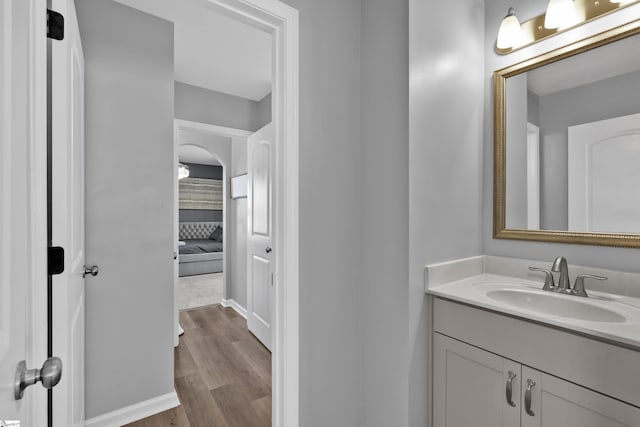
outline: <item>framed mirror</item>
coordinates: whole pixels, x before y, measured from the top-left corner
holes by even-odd
[[[498,238],[640,248],[640,19],[570,45],[494,72],[494,237]]]

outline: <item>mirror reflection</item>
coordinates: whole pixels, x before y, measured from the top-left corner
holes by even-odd
[[[505,123],[506,129],[506,157],[505,220],[507,229],[550,230],[619,233],[640,233],[640,35],[635,35],[532,70],[506,79]]]

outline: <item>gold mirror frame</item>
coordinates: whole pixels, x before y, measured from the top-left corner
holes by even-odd
[[[506,100],[506,79],[511,77],[546,65],[640,33],[640,19],[626,24],[530,59],[494,72],[494,230],[493,237],[497,239],[509,239],[533,241],[578,244],[636,248],[640,248],[640,234],[607,233],[593,232],[579,232],[552,230],[507,229],[506,224]]]

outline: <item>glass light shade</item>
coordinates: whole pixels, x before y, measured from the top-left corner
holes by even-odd
[[[188,166],[183,164],[179,164],[178,171],[178,176],[179,180],[189,177],[190,171],[189,173],[189,168]]]
[[[496,46],[500,49],[506,49],[511,48],[517,45],[521,42],[523,36],[521,26],[515,14],[515,9],[510,8],[507,15],[502,21],[498,33]]]
[[[577,24],[578,20],[578,15],[573,0],[550,0],[546,11],[545,18],[544,27],[548,29],[552,29],[565,28]]]

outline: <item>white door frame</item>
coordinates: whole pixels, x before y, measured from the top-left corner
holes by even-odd
[[[247,138],[252,132],[243,130],[179,119],[174,119],[174,172],[174,241],[177,243],[179,235],[178,231],[179,225],[179,207],[178,174],[179,152],[180,143],[179,136],[179,132],[187,130],[207,134],[231,138]],[[224,169],[223,186],[223,219],[225,223],[223,230],[223,300],[227,299],[228,273],[228,257],[230,253],[230,249],[228,243],[227,232],[228,228],[226,219],[229,214],[227,199],[231,166],[226,164],[214,153],[209,150],[209,148],[195,144],[188,144],[197,146],[217,157]],[[179,315],[178,300],[180,291],[178,278],[179,260],[175,260],[174,283],[174,346],[178,346],[179,342]],[[180,248],[176,248],[177,253]]]
[[[220,12],[273,35],[273,65],[272,98],[273,121],[275,128],[275,146],[274,217],[275,223],[274,244],[279,253],[275,265],[275,295],[274,338],[272,360],[273,425],[279,427],[293,427],[299,425],[299,181],[299,18],[297,10],[277,0],[200,0]]]

